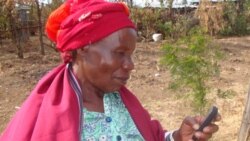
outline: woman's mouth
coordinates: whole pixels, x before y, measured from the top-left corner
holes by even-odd
[[[117,80],[123,85],[125,85],[127,82],[129,78],[130,77],[116,77]]]

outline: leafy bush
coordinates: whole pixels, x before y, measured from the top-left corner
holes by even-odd
[[[208,91],[208,87],[206,83],[208,79],[214,76],[219,75],[219,68],[217,62],[221,55],[217,45],[212,43],[210,37],[205,34],[199,29],[194,29],[189,32],[187,36],[180,39],[175,43],[168,43],[163,46],[164,56],[162,59],[162,64],[168,67],[172,75],[173,80],[171,84],[172,88],[178,89],[185,88],[190,92],[188,96],[191,96],[195,107],[199,110],[206,106],[206,95]]]
[[[246,17],[243,13],[242,15],[238,15],[236,18],[236,20],[234,26],[233,25],[234,33],[237,35],[245,35],[249,32],[247,32],[247,26]]]
[[[170,33],[173,33],[173,23],[170,21],[169,21],[162,23],[158,23],[157,28],[158,29],[160,30],[164,37],[170,37],[173,35]]]
[[[250,18],[247,3],[246,4],[246,10],[241,13],[240,14],[237,10],[237,7],[235,3],[233,2],[224,2],[223,5],[223,18],[225,22],[224,27],[220,30],[219,34],[224,36],[237,35],[245,35],[250,33],[250,29],[248,29],[250,26],[250,21],[247,20]]]
[[[150,38],[152,34],[159,31],[157,28],[157,24],[158,26],[161,22],[162,24],[161,13],[161,9],[157,9],[143,8],[145,9],[139,8],[133,8],[131,11],[131,17],[132,19],[136,24],[139,31],[142,32],[142,36],[143,36],[148,39]]]
[[[211,35],[220,35],[224,36],[239,35],[245,35],[250,33],[250,1],[246,1],[245,6],[243,12],[240,13],[235,2],[225,1],[224,2],[212,3],[207,0],[203,0],[197,9],[189,9],[189,11],[184,13],[177,10],[173,10],[171,14],[170,9],[160,8],[131,8],[131,17],[136,24],[140,33],[140,35],[149,40],[151,39],[151,35],[156,32],[158,33],[162,33],[164,38],[178,39],[179,37],[186,36],[187,32],[193,28],[199,26],[203,28],[204,32],[208,33]]]
[[[235,91],[231,90],[221,91],[223,90],[219,89],[217,91],[217,95],[219,98],[230,99],[234,98],[237,93]]]
[[[152,34],[157,32],[158,33],[162,33],[164,38],[169,38],[176,39],[182,36],[185,36],[188,31],[192,28],[199,24],[197,21],[197,18],[194,18],[194,12],[190,12],[187,14],[183,14],[185,15],[179,14],[178,14],[177,10],[175,14],[175,11],[171,17],[168,9],[160,8],[134,8],[132,9],[131,10],[131,16],[132,20],[136,23],[138,30],[144,38],[149,39],[150,39]]]

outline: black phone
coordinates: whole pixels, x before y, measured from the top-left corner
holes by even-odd
[[[204,128],[205,127],[209,125],[211,123],[218,113],[218,108],[216,106],[212,106],[210,110],[203,123],[200,125],[199,129],[195,130],[198,131],[202,131]],[[194,136],[191,138],[195,141],[198,139]]]

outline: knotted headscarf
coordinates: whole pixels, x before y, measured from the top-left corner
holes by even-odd
[[[52,41],[56,42],[57,48],[62,54],[65,63],[71,60],[71,55],[67,52],[80,48],[98,41],[116,31],[123,28],[128,27],[135,28],[134,24],[129,18],[129,12],[128,8],[125,4],[121,3],[117,3],[107,2],[103,0],[69,0],[63,4],[57,9],[53,12],[51,14],[48,19],[46,26],[46,31],[48,36]]]

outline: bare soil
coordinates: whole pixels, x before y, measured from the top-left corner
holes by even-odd
[[[246,100],[248,88],[250,80],[250,36],[246,37],[238,37],[219,39],[215,41],[220,45],[225,57],[220,62],[221,72],[220,77],[214,78],[208,82],[211,88],[208,94],[208,99],[211,104],[217,105],[221,114],[223,119],[219,122],[220,130],[216,133],[212,139],[214,141],[236,141],[241,122]],[[140,100],[145,108],[151,113],[152,117],[158,119],[162,124],[162,126],[168,130],[178,129],[182,121],[185,116],[197,114],[197,112],[193,110],[192,103],[189,98],[179,98],[181,95],[168,89],[168,85],[171,80],[171,76],[167,69],[161,66],[159,62],[162,55],[161,48],[162,43],[138,43],[134,58],[135,64],[135,69],[127,86],[131,89]],[[37,37],[32,37],[31,40],[24,45],[24,59],[17,59],[15,48],[9,41],[4,41],[2,45],[0,45],[0,134],[13,115],[20,107],[22,103],[27,97],[32,89],[40,78],[51,69],[61,63],[60,56],[53,48],[46,47],[46,55],[42,56],[39,52],[39,46]],[[225,97],[219,97],[217,94],[219,89],[224,90],[228,90],[231,92],[225,94]],[[186,95],[184,91],[182,95]]]

